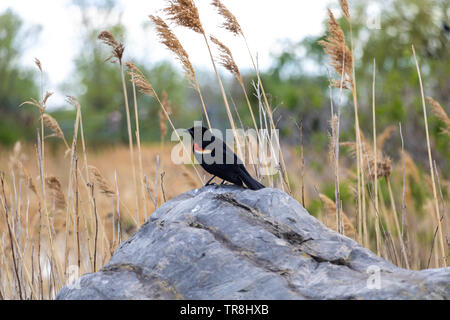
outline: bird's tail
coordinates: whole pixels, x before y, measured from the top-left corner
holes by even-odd
[[[264,188],[266,187],[251,177],[247,170],[241,168],[241,176],[242,180],[247,187],[252,190],[259,190]]]

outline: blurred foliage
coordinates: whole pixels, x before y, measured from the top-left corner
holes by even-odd
[[[82,44],[75,58],[75,68],[76,72],[73,78],[63,85],[63,90],[79,98],[85,120],[85,132],[91,144],[118,142],[128,142],[125,107],[119,61],[104,61],[111,56],[111,48],[102,43],[97,37],[102,30],[107,30],[113,34],[119,42],[124,43],[125,49],[123,61],[133,61],[147,77],[161,97],[163,90],[167,92],[174,113],[178,112],[178,108],[182,103],[186,94],[185,90],[186,86],[182,76],[174,68],[171,64],[164,62],[148,66],[136,61],[133,56],[132,48],[127,47],[126,40],[126,30],[121,21],[121,16],[115,16],[115,3],[110,1],[96,1],[96,3],[78,0],[73,2],[81,9],[83,23],[80,38]],[[159,141],[159,114],[160,107],[154,99],[145,96],[137,92],[137,98],[139,114],[141,138],[142,141]],[[135,122],[133,89],[124,65],[129,105],[131,114],[132,132],[135,132]],[[62,113],[57,118],[64,122],[73,122],[73,116]],[[97,13],[92,15],[92,9]]]
[[[36,39],[41,29],[37,26],[25,28],[20,18],[10,10],[0,14],[0,143],[6,144],[10,144],[23,137],[32,139],[34,131],[31,125],[34,120],[32,111],[28,108],[19,109],[20,104],[31,97],[39,98],[39,84],[34,77],[36,73],[31,70],[20,66],[20,59],[23,52],[30,44],[30,39]]]
[[[366,2],[351,2],[351,8],[356,67],[356,77],[361,128],[368,137],[372,131],[372,80],[374,58],[376,62],[376,101],[377,129],[379,133],[388,126],[402,123],[406,149],[412,153],[416,159],[426,163],[427,156],[421,97],[417,72],[410,45],[414,44],[421,69],[425,95],[433,97],[447,110],[450,103],[450,29],[449,25],[450,5],[449,0],[393,0],[379,5],[379,11],[374,13]],[[266,91],[272,93],[274,106],[281,104],[278,113],[284,117],[284,124],[292,128],[290,133],[296,129],[290,124],[286,113],[298,121],[303,120],[306,135],[305,140],[317,147],[319,142],[322,149],[327,145],[326,128],[331,117],[327,70],[328,58],[317,43],[321,41],[323,37],[309,37],[298,43],[286,43],[283,52],[275,57],[275,62],[272,68],[262,76]],[[450,158],[449,137],[440,133],[441,124],[432,114],[428,108],[428,118],[435,156],[448,173],[450,166]],[[344,90],[341,124],[341,141],[354,140],[354,118],[352,98],[350,90]],[[397,157],[400,141],[398,129],[387,148],[388,153]],[[349,23],[341,17],[339,23],[346,35],[350,47]],[[336,104],[339,89],[335,89],[333,95]],[[332,11],[338,16],[339,8],[337,4]],[[324,139],[319,139],[316,135],[322,135]],[[297,133],[295,142],[299,142]],[[324,26],[328,29],[325,21]]]
[[[380,29],[374,28],[370,21],[374,14],[365,2],[351,2],[351,10],[355,50],[356,72],[361,127],[366,135],[371,135],[371,96],[373,59],[377,66],[376,98],[377,104],[377,129],[380,133],[387,125],[403,125],[406,149],[418,159],[426,160],[426,147],[419,84],[410,44],[415,45],[421,67],[426,95],[431,96],[447,109],[450,102],[449,0],[393,0],[382,4],[375,16],[380,18]],[[133,49],[127,46],[127,30],[121,22],[121,10],[114,1],[106,0],[87,1],[73,0],[73,4],[79,8],[82,19],[79,29],[79,48],[75,55],[74,73],[60,88],[53,88],[78,98],[82,106],[86,134],[91,143],[127,142],[126,120],[119,65],[104,61],[110,56],[109,49],[96,38],[101,31],[108,30],[125,44],[124,61],[132,60],[144,73],[160,95],[166,90],[173,109],[173,119],[177,127],[184,127],[192,120],[201,118],[198,97],[188,86],[181,73],[169,63],[149,64],[134,58]],[[297,43],[286,41],[282,52],[273,56],[274,63],[271,68],[262,74],[263,83],[275,110],[275,119],[285,139],[292,144],[298,144],[298,130],[294,122],[303,121],[305,142],[321,153],[328,143],[327,134],[330,116],[330,94],[328,86],[328,58],[318,43],[325,35],[318,37],[308,37]],[[18,65],[28,39],[35,39],[38,29],[25,30],[19,18],[7,10],[0,18],[0,131],[0,142],[7,143],[24,136],[31,137],[36,125],[29,110],[18,112],[17,106],[26,99],[39,97],[39,77]],[[159,141],[159,108],[154,99],[138,94],[139,113],[142,140]],[[214,77],[199,70],[199,79],[213,122],[226,126],[228,122]],[[429,121],[435,155],[439,163],[449,172],[449,138],[439,133],[442,124],[430,114]],[[354,140],[353,108],[350,90],[345,90],[342,102],[341,141]],[[240,87],[231,80],[224,79],[232,105],[236,105],[245,127],[252,125]],[[55,117],[69,137],[73,127],[74,111],[68,107],[54,112]],[[255,112],[258,104],[255,97],[252,82],[256,80],[254,74],[245,74],[244,78]],[[399,135],[395,132],[386,150],[393,157],[397,156],[400,143]],[[134,110],[132,87],[127,80],[130,109]],[[342,18],[338,21],[349,39],[349,24]],[[332,8],[337,17],[340,10],[336,2]],[[333,91],[334,103],[337,103],[338,89]]]

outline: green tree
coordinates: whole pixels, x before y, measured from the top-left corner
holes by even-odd
[[[132,48],[127,46],[126,28],[121,22],[119,12],[112,1],[97,1],[93,2],[79,1],[74,1],[82,13],[82,26],[79,39],[82,44],[75,58],[75,69],[73,77],[63,86],[62,90],[78,97],[80,102],[85,120],[86,133],[91,143],[120,142],[128,142],[121,77],[118,63],[104,62],[111,55],[110,49],[97,39],[100,32],[107,30],[113,34],[119,42],[124,43],[125,49],[123,61],[133,61],[144,73],[158,92],[166,91],[173,107],[179,106],[184,101],[186,84],[180,74],[168,63],[161,63],[149,66],[134,58]],[[137,92],[138,100],[141,137],[143,141],[159,141],[159,122],[158,113],[160,106],[153,100]],[[128,75],[126,75],[128,95],[131,115],[133,119],[132,125],[134,133],[134,106],[132,90]],[[95,15],[90,14],[95,10]]]
[[[39,87],[35,82],[35,71],[21,66],[20,62],[23,52],[30,44],[31,39],[35,39],[40,31],[40,27],[36,26],[25,28],[21,19],[14,13],[10,10],[8,10],[0,15],[0,144],[10,144],[21,138],[31,138],[34,131],[34,119],[32,111],[28,109],[19,109],[19,105],[32,97],[39,98]]]
[[[421,98],[416,67],[412,55],[411,45],[414,44],[421,68],[426,95],[431,96],[446,109],[450,104],[450,37],[449,24],[450,2],[446,0],[394,0],[379,6],[378,15],[381,29],[367,22],[375,15],[370,13],[366,2],[352,2],[351,10],[355,51],[356,80],[358,89],[359,111],[361,128],[366,135],[371,133],[372,67],[375,58],[377,67],[376,97],[377,107],[377,124],[379,132],[389,125],[403,124],[406,148],[419,160],[427,161],[426,143],[417,143],[425,140]],[[316,44],[322,37],[308,37],[297,44],[287,43],[284,52],[275,57],[274,66],[263,76],[268,91],[276,97],[275,104],[283,102],[280,112],[284,112],[304,120],[305,127],[314,122],[321,126],[310,125],[307,137],[314,136],[314,131],[323,129],[330,117],[330,106],[327,79],[327,58],[323,53],[323,49]],[[433,116],[429,116],[430,129],[432,133],[435,155],[442,164],[449,163],[450,156],[449,137],[439,133],[441,124]],[[352,101],[347,89],[344,94],[341,129],[343,139],[354,139]],[[348,41],[350,38],[348,22],[342,17],[339,21]],[[399,139],[393,139],[391,154],[395,155],[400,143]],[[332,8],[337,16],[340,10],[336,0],[336,7]]]

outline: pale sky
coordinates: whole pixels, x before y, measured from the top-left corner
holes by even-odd
[[[336,4],[327,0],[304,1],[298,0],[223,0],[223,2],[237,18],[246,35],[253,54],[258,53],[260,69],[264,70],[271,65],[271,54],[280,51],[280,40],[287,39],[297,42],[306,36],[323,34],[324,30],[322,23],[326,16],[326,8],[331,5],[336,9]],[[9,8],[20,15],[27,25],[38,24],[42,26],[42,30],[35,44],[24,53],[23,64],[32,65],[35,57],[41,60],[48,79],[47,88],[58,91],[57,87],[70,75],[73,67],[72,63],[77,46],[81,16],[79,10],[67,0],[0,0],[0,13]],[[142,26],[149,21],[148,14],[155,14],[166,5],[164,0],[118,0],[122,21],[129,31],[124,41],[126,48],[145,61],[154,62],[166,59],[176,63],[171,54],[158,42],[153,27],[146,28]],[[251,67],[251,61],[241,39],[217,27],[223,20],[210,5],[211,0],[196,0],[204,27],[207,33],[217,37],[230,48],[239,67],[243,70]],[[210,59],[201,37],[193,32],[184,28],[174,27],[173,29],[189,54],[194,67],[210,68]]]

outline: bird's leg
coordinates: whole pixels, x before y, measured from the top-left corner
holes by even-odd
[[[230,183],[227,182],[229,181],[224,180],[221,182],[221,185],[233,185]]]
[[[210,185],[211,181],[217,176],[214,176],[209,180],[208,181],[205,185],[206,186]]]

